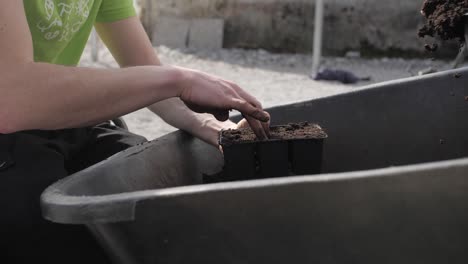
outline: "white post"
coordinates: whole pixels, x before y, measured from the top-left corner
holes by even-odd
[[[463,63],[466,57],[466,55],[468,51],[468,14],[465,14],[465,42],[461,48],[455,60],[452,64],[452,69],[454,69],[458,68],[459,65]]]
[[[98,39],[96,31],[93,29],[91,36],[91,42],[92,48],[91,52],[92,60],[93,62],[97,62],[99,58],[98,57]]]
[[[465,13],[465,19],[464,17],[465,21],[465,44],[468,40],[468,12],[466,15]]]
[[[146,25],[148,33],[147,31],[148,36],[152,43],[154,43],[153,36],[153,19],[152,15],[153,11],[153,5],[152,1],[154,0],[146,0],[146,11],[145,9],[146,15],[145,13],[146,19]]]
[[[315,7],[315,23],[314,30],[313,53],[312,76],[315,76],[319,69],[321,58],[322,45],[323,27],[324,8],[324,4],[323,0],[316,0]]]

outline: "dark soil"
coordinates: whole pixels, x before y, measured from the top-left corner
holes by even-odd
[[[307,122],[303,122],[299,123],[292,123],[287,125],[271,127],[270,132],[270,136],[269,140],[281,140],[304,139],[323,139],[327,137],[327,135],[319,125],[315,124],[310,124]],[[247,142],[252,142],[257,140],[255,135],[249,127],[245,129],[231,130],[227,130],[222,132],[222,143],[231,143],[231,144]]]
[[[435,44],[435,43],[431,45],[427,44],[424,45],[426,46],[424,46],[427,51],[430,52],[436,52],[438,48],[438,44]]]
[[[427,19],[426,23],[418,32],[419,37],[431,36],[432,37],[439,37],[444,40],[454,39],[458,39],[463,42],[464,40],[464,14],[468,13],[468,0],[425,0],[421,12]]]
[[[293,123],[283,126],[273,127],[270,132],[271,134],[270,139],[279,140],[305,139],[323,139],[327,137],[327,135],[319,125],[315,124],[310,124],[307,122],[300,123]]]
[[[250,128],[242,128],[244,129],[239,129],[233,130],[233,129],[222,131],[221,136],[221,137],[223,141],[222,143],[233,142],[231,143],[246,142],[252,142],[256,140],[256,136]]]

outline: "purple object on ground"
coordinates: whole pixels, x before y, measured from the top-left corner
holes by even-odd
[[[341,82],[345,84],[353,84],[358,82],[360,81],[367,80],[371,79],[369,77],[365,78],[362,78],[357,76],[353,73],[348,71],[330,69],[326,68],[318,72],[314,78],[314,80],[322,80],[337,81]]]

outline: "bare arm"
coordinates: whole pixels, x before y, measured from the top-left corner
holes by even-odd
[[[162,65],[150,42],[139,20],[136,17],[112,23],[101,23],[96,25],[99,34],[121,67],[125,67],[141,65]],[[221,122],[214,118],[212,115],[196,113],[188,108],[179,98],[173,98],[149,106],[149,109],[158,115],[166,122],[178,128],[186,131],[204,140],[213,145],[217,145],[217,137],[218,133],[221,129],[234,128],[237,125],[229,121]],[[257,124],[257,134],[266,134],[262,126]],[[218,119],[224,120],[228,117],[218,116]],[[256,102],[261,108],[260,103]]]
[[[178,77],[173,69],[161,67],[146,67],[111,70],[102,70],[60,66],[33,62],[32,41],[24,13],[22,1],[9,0],[0,2],[0,93],[0,132],[5,133],[31,129],[56,129],[81,126],[94,123],[138,109],[157,101],[176,96],[177,92],[174,88],[174,81]]]
[[[144,66],[110,70],[67,67],[34,62],[31,36],[24,13],[23,1],[6,0],[0,2],[0,133],[9,133],[22,130],[37,129],[55,129],[76,127],[95,123],[125,114],[168,98],[177,97],[208,112],[226,111],[232,108],[237,109],[263,120],[269,119],[263,112],[236,95],[236,90],[207,81],[199,80],[196,73],[168,66]],[[221,101],[215,102],[209,100],[211,96],[221,97]]]

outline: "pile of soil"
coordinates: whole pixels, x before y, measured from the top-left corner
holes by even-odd
[[[323,139],[327,137],[327,135],[319,125],[315,124],[310,124],[307,122],[300,123],[293,123],[283,126],[273,127],[270,132],[271,134],[270,139],[279,140],[304,139]]]
[[[248,142],[252,142],[256,140],[256,136],[253,131],[249,128],[244,128],[240,129],[232,129],[226,130],[221,132],[221,137],[222,143],[233,142],[231,143]]]
[[[270,132],[270,136],[269,140],[281,140],[304,139],[323,139],[327,137],[327,135],[319,125],[315,124],[310,124],[307,122],[303,122],[299,123],[291,123],[287,125],[271,127]],[[231,143],[252,142],[257,140],[256,136],[250,128],[243,128],[245,129],[229,130],[223,131],[221,136],[223,143]]]
[[[426,23],[418,32],[419,37],[431,36],[432,37],[439,37],[444,40],[459,39],[462,43],[464,40],[464,16],[468,11],[468,0],[425,0],[421,12],[427,19]]]

